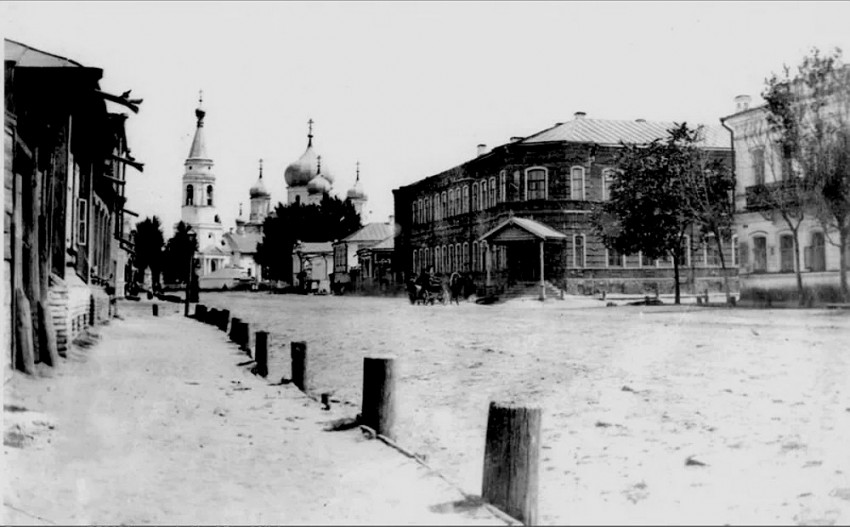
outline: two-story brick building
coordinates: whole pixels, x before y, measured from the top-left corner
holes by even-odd
[[[665,137],[674,124],[661,122],[590,119],[578,111],[573,119],[524,138],[516,138],[489,151],[481,144],[477,157],[436,175],[394,190],[395,216],[401,230],[395,240],[394,266],[397,275],[416,273],[433,264],[436,272],[445,275],[455,271],[469,271],[480,292],[489,287],[496,291],[545,281],[570,293],[617,292],[665,292],[673,290],[672,262],[649,260],[639,254],[625,255],[606,248],[592,230],[591,213],[595,204],[607,199],[622,144],[643,144]],[[715,244],[706,243],[694,232],[687,240],[689,249],[680,280],[692,291],[721,290],[724,278]],[[731,163],[731,140],[728,131],[717,125],[705,127],[703,148]],[[727,275],[733,275],[736,255],[731,242],[726,242]]]

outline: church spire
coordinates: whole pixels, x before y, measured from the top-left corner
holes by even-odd
[[[313,136],[312,129],[314,121],[313,121],[311,117],[308,121],[308,147],[312,146],[312,140]]]
[[[360,163],[358,160],[356,163],[356,182],[354,183],[358,183],[359,182],[360,168]]]
[[[261,157],[259,160],[259,179],[262,179],[263,171],[263,160]]]
[[[199,102],[195,112],[197,120],[196,130],[188,158],[189,159],[201,159],[208,160],[203,129],[206,112],[203,108],[203,93],[202,89],[199,93]]]

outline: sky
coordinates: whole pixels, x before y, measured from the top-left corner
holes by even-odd
[[[314,119],[314,146],[335,178],[334,193],[342,197],[353,184],[358,160],[370,221],[385,221],[393,210],[392,190],[447,169],[474,157],[479,143],[492,147],[572,119],[574,112],[585,111],[588,118],[637,119],[715,124],[734,111],[733,97],[748,93],[757,105],[766,77],[786,64],[795,66],[810,48],[841,48],[850,56],[850,2],[275,2],[61,2],[0,2],[0,33],[7,38],[105,70],[100,88],[116,95],[132,88],[132,97],[144,98],[140,112],[128,118],[127,131],[132,154],[146,165],[142,174],[128,168],[127,208],[146,216],[158,215],[168,236],[180,216],[182,175],[194,132],[198,92],[203,89],[208,154],[214,159],[219,213],[226,228],[233,226],[241,202],[249,210],[248,190],[258,178],[258,159],[264,159],[264,180],[274,203],[287,200],[283,171],[306,150],[307,119]]]

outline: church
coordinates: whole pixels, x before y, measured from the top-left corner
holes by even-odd
[[[198,250],[194,258],[201,289],[221,289],[232,285],[242,279],[263,280],[262,268],[255,260],[258,244],[262,242],[264,221],[271,213],[271,195],[263,181],[263,161],[259,161],[258,179],[249,189],[250,210],[246,220],[241,205],[234,227],[225,231],[216,209],[216,179],[213,160],[207,153],[204,135],[204,121],[206,114],[201,96],[196,112],[196,128],[190,152],[184,164],[183,189],[182,221],[190,226],[197,236]],[[322,157],[313,146],[313,119],[308,121],[307,147],[303,154],[286,168],[284,174],[287,189],[286,204],[319,204],[325,195],[332,194],[335,177],[328,168],[322,166]],[[368,198],[360,185],[359,162],[354,186],[346,192],[345,199],[351,202],[361,218]],[[300,257],[299,263],[315,270],[321,268]],[[313,278],[317,280],[328,280],[329,276]],[[325,275],[333,270],[328,265]]]

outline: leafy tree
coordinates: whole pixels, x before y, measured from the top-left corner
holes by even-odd
[[[152,277],[152,283],[154,287],[158,287],[160,280],[162,254],[164,239],[160,221],[158,217],[154,215],[153,217],[147,217],[136,225],[132,233],[135,247],[134,264],[140,275],[144,275],[145,269],[150,268]]]
[[[326,195],[319,204],[306,205],[299,203],[285,205],[278,203],[273,214],[266,218],[263,228],[263,240],[257,247],[256,261],[264,267],[264,275],[274,280],[292,281],[292,251],[297,242],[325,242],[344,238],[361,227],[361,220],[352,203]]]
[[[768,121],[771,126],[771,132],[789,159],[799,168],[799,173],[792,174],[793,185],[799,192],[799,208],[810,212],[821,224],[828,241],[840,250],[840,288],[845,299],[850,299],[847,276],[850,223],[850,67],[842,63],[842,52],[838,48],[825,56],[815,47],[802,61],[794,75],[786,65],[781,75],[773,74],[767,81],[763,96],[767,103]],[[799,251],[795,233],[795,265],[799,269]],[[801,277],[798,270],[798,287],[803,302]]]
[[[730,192],[735,186],[731,172],[719,158],[713,159],[699,148],[703,130],[689,128],[685,122],[668,131],[668,136],[645,145],[623,145],[618,158],[619,172],[612,183],[609,200],[595,209],[593,218],[595,230],[606,246],[626,254],[641,252],[650,259],[672,258],[674,271],[675,303],[680,304],[680,266],[685,255],[684,239],[690,228],[695,225],[704,233],[714,233],[721,256],[721,265],[725,268],[721,241],[728,238],[732,223],[733,207]]]
[[[165,281],[169,283],[181,283],[186,280],[191,259],[198,250],[198,243],[194,232],[190,226],[182,221],[175,226],[175,231],[173,235],[166,244],[163,256],[163,276]]]

